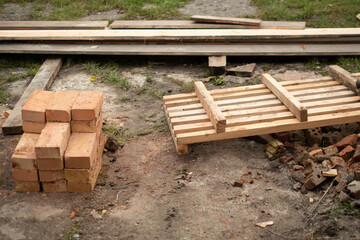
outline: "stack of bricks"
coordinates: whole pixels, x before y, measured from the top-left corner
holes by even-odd
[[[87,92],[65,91],[52,92],[37,90],[29,97],[22,110],[23,128],[24,132],[12,156],[13,176],[16,191],[29,192],[37,192],[42,190],[46,192],[91,192],[94,188],[97,177],[101,168],[101,158],[105,142],[105,137],[101,134],[102,122],[102,116],[101,112],[103,101],[103,96],[102,92]]]

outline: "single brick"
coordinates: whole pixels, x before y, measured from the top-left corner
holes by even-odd
[[[63,170],[50,171],[46,170],[39,170],[39,180],[42,182],[51,182],[60,180],[64,180],[65,179],[64,172]]]
[[[102,163],[102,155],[104,148],[105,143],[106,141],[106,137],[102,135],[100,137],[99,144],[96,151],[96,161],[94,165],[93,170],[89,172],[89,177],[87,177],[87,173],[78,175],[66,175],[69,177],[75,180],[74,182],[70,181],[68,181],[68,191],[71,192],[90,192],[93,190],[97,180],[97,178],[101,169]],[[79,182],[82,180],[86,180],[87,182]],[[66,173],[67,169],[65,169],[65,174],[68,174]],[[88,179],[90,180],[88,182],[87,179]]]
[[[73,91],[59,91],[55,93],[54,97],[47,107],[46,108],[46,119],[47,121],[58,122],[70,122],[71,116],[71,109],[79,94],[79,92]]]
[[[59,181],[49,182],[42,182],[43,191],[46,192],[67,192],[67,184],[66,180],[57,180]]]
[[[38,174],[38,170],[36,169],[19,169],[13,168],[12,170],[12,174],[13,178],[15,181],[28,182],[35,182],[39,181]]]
[[[36,134],[24,133],[18,143],[12,156],[12,166],[13,168],[22,169],[36,169],[36,160],[35,147],[37,140],[38,142],[39,134]]]
[[[86,169],[90,169],[95,160],[96,154],[97,144],[98,142],[96,138],[96,133],[73,133],[70,138],[67,149],[65,153],[65,168]]]
[[[102,127],[103,118],[101,112],[99,116],[96,120],[81,121],[79,120],[72,120],[71,123],[71,130],[74,134],[75,132],[79,133],[92,133],[97,132],[96,130],[98,129],[99,123]]]
[[[66,148],[68,141],[70,137],[70,123],[47,123],[45,127],[40,135],[37,143],[35,149],[37,158],[62,158]]]
[[[103,93],[99,91],[84,91],[79,94],[71,110],[72,119],[75,120],[93,120],[97,118],[101,110],[103,102]]]
[[[37,166],[39,170],[60,170],[64,169],[64,163],[63,158],[53,159],[46,159],[48,158],[40,159],[39,158],[35,161],[37,162]]]
[[[46,123],[32,122],[27,121],[23,121],[23,123],[22,127],[24,132],[27,133],[36,133],[40,134],[44,127],[45,127]]]
[[[37,90],[33,92],[24,105],[22,109],[22,120],[25,121],[34,122],[45,123],[46,121],[45,113],[47,105],[48,105],[53,98],[55,93],[54,92],[39,90]]]
[[[15,191],[20,192],[40,192],[40,182],[29,182],[15,181]]]

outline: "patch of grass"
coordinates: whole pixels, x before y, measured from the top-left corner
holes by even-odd
[[[118,86],[123,90],[127,90],[131,88],[131,85],[127,78],[122,77],[119,72],[119,68],[117,63],[113,62],[108,62],[102,63],[91,61],[89,61],[82,64],[82,68],[98,78],[100,78],[104,83],[117,85]]]
[[[162,99],[165,93],[164,91],[155,87],[156,88],[152,88],[148,89],[148,93],[152,96],[159,99]]]
[[[335,200],[330,211],[330,214],[336,216],[343,214],[357,216],[359,217],[360,215],[360,210],[352,207],[349,201],[340,202],[340,200],[339,199],[335,199]]]
[[[192,82],[183,82],[181,90],[181,92],[186,93],[191,93],[195,91],[194,87],[194,83]]]
[[[147,92],[149,88],[145,86],[143,86],[138,88],[137,88],[133,91],[138,95],[139,95],[143,94]]]
[[[149,73],[146,77],[146,82],[151,84],[155,82],[154,81],[151,75]]]
[[[180,168],[179,168],[174,171],[174,175],[176,176],[184,174],[187,174],[188,170],[186,167],[182,167]]]
[[[78,234],[80,229],[82,228],[80,227],[82,227],[80,223],[76,221],[74,221],[69,230],[65,233],[64,240],[73,240],[74,238],[74,234]]]
[[[0,0],[0,7],[3,3],[12,2],[20,2],[23,4],[30,2],[34,4],[34,10],[40,14],[34,15],[34,20],[74,20],[81,17],[98,12],[101,12],[116,9],[125,13],[121,17],[121,19],[177,19],[182,16],[177,9],[190,1],[188,0],[120,0],[77,0],[75,1],[67,0]],[[46,15],[41,13],[45,4],[49,4],[54,7],[51,12]],[[113,20],[112,18],[107,20]]]
[[[211,79],[215,84],[215,85],[219,86],[220,85],[224,85],[226,83],[224,79],[220,77],[216,77]]]
[[[319,70],[320,66],[320,62],[318,58],[314,57],[315,58],[310,58],[310,60],[306,63],[305,64],[305,68],[306,68],[313,71],[318,70]]]
[[[329,0],[275,0],[271,1],[265,0],[252,0],[253,3],[258,6],[260,12],[258,17],[264,20],[293,21],[306,21],[308,27],[315,27],[319,28],[330,27],[360,27],[360,21],[355,17],[359,12],[359,8],[360,4],[359,0],[339,0],[337,1]]]
[[[148,135],[155,132],[159,131],[163,131],[164,129],[164,123],[162,122],[161,124],[155,123],[154,125],[147,129],[143,131],[138,132],[137,136],[143,136]]]
[[[126,102],[131,100],[129,96],[128,95],[124,95],[122,96],[118,99],[122,102]]]
[[[253,85],[260,84],[262,82],[261,78],[256,77],[252,77],[251,79],[247,81],[247,85]]]
[[[119,128],[117,128],[113,126],[104,126],[102,127],[103,131],[107,132],[109,135],[117,140],[119,144],[123,144],[131,138],[133,136],[129,133],[127,133],[125,129],[121,127]]]
[[[352,73],[355,73],[360,72],[360,57],[346,57],[340,56],[337,61],[337,65],[338,65],[343,68]]]
[[[202,75],[203,79],[204,78],[210,77],[210,70],[208,69],[206,69],[204,73]]]
[[[272,67],[268,64],[266,64],[263,66],[263,70],[266,72],[268,72],[271,68]]]

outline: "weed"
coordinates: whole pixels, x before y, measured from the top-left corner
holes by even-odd
[[[360,210],[355,208],[351,206],[349,201],[340,202],[340,200],[339,199],[335,199],[335,200],[330,211],[330,214],[336,216],[337,216],[340,214],[344,213],[347,215],[360,216]]]
[[[147,117],[147,115],[145,114],[141,114],[140,113],[139,118],[145,120]]]
[[[123,144],[131,138],[131,134],[130,133],[126,133],[126,131],[123,127],[117,128],[113,126],[104,126],[102,127],[103,131],[104,131],[108,132],[111,137],[115,138],[118,142],[119,144]]]
[[[133,91],[138,95],[140,95],[146,93],[148,91],[148,87],[144,86],[137,88]]]
[[[268,64],[266,64],[263,66],[263,70],[266,72],[268,72],[271,68],[272,67]]]
[[[313,71],[318,70],[319,70],[320,66],[320,62],[318,58],[314,57],[315,58],[310,58],[310,60],[305,64],[305,68],[306,68]]]
[[[188,170],[186,167],[182,167],[180,168],[179,168],[174,171],[174,175],[176,176],[184,174],[187,174]]]
[[[181,90],[181,92],[185,93],[189,93],[194,92],[194,83],[192,82],[183,82]]]
[[[149,69],[153,69],[154,65],[153,62],[149,61],[148,60],[148,64],[147,68]]]
[[[204,78],[210,77],[210,70],[208,69],[206,69],[204,73],[202,75],[203,79]]]
[[[149,128],[144,131],[140,131],[137,135],[139,136],[143,136],[148,135],[154,132],[159,131],[163,131],[164,129],[164,124],[162,123],[160,124],[156,123],[151,127]]]
[[[152,77],[149,73],[146,78],[146,82],[151,84],[154,83],[154,82]]]
[[[130,89],[131,85],[127,78],[121,78],[119,82],[119,85],[121,89],[126,90]]]
[[[78,233],[81,228],[82,227],[80,223],[76,221],[74,221],[70,228],[68,232],[67,231],[64,237],[65,240],[72,240],[74,239],[74,235]]]
[[[157,88],[150,88],[149,90],[148,88],[148,93],[156,98],[161,99],[162,99],[165,93],[164,91]]]
[[[130,101],[130,97],[128,95],[124,95],[119,98],[119,99],[121,102],[125,102]]]
[[[360,57],[344,57],[342,56],[338,58],[337,63],[339,66],[345,69],[350,72],[355,73],[360,72]]]
[[[256,77],[252,77],[251,79],[247,81],[247,85],[253,85],[260,84],[262,82],[260,78]]]
[[[225,84],[225,80],[223,78],[219,77],[212,78],[213,82],[214,80],[215,85],[224,85]]]

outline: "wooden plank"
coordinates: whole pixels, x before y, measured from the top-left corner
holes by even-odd
[[[289,92],[280,84],[273,78],[268,74],[263,74],[262,77],[263,82],[280,100],[295,116],[300,122],[308,121],[307,120],[307,109]]]
[[[273,133],[294,130],[303,129],[326,126],[340,124],[355,122],[360,122],[360,110],[355,111],[326,114],[322,115],[310,116],[307,122],[299,122],[296,118],[290,119],[280,120],[271,122],[252,124],[246,125],[226,128],[226,131],[223,133],[218,133],[214,130],[209,130],[189,133],[177,134],[177,143],[184,144],[189,144],[227,139]]]
[[[261,21],[260,19],[240,18],[219,17],[214,16],[192,15],[190,19],[196,22],[214,23],[218,23],[233,24],[243,25],[260,26]]]
[[[61,30],[70,29],[75,30],[75,29],[79,30],[90,29],[105,29],[108,25],[108,21],[0,21],[0,30],[53,30],[57,29]]]
[[[48,58],[43,64],[35,76],[32,80],[15,106],[7,120],[5,122],[2,127],[2,131],[4,135],[15,134],[22,134],[22,126],[21,111],[22,107],[33,92],[38,89],[41,90],[48,90],[61,67],[62,63],[62,58]]]
[[[232,24],[222,24],[200,23],[196,23],[195,21],[187,20],[133,20],[115,20],[110,26],[111,29],[234,29],[250,28],[273,29],[305,29],[306,22],[274,21],[262,21],[259,26],[242,25]]]
[[[333,65],[329,66],[329,75],[334,78],[334,79],[350,89],[351,90],[356,94],[358,95],[359,94],[359,90],[357,87],[357,81],[360,79],[357,79],[350,74],[352,73],[350,73],[344,69],[336,65]]]
[[[203,82],[197,81],[198,82],[194,82],[195,91],[197,95],[197,96],[201,103],[215,129],[217,133],[223,132],[225,131],[226,121],[226,119],[222,112],[219,109],[217,105],[207,90]]]
[[[0,53],[41,54],[68,55],[137,55],[153,55],[176,56],[262,56],[326,56],[349,55],[360,55],[360,44],[308,44],[306,48],[302,48],[300,44],[245,44],[241,45],[237,44],[215,45],[198,44],[192,45],[136,45],[104,44],[56,44],[0,43]]]
[[[97,40],[102,41],[127,41],[138,40],[142,41],[146,40],[159,41],[180,41],[189,40],[193,41],[198,40],[212,41],[216,40],[247,41],[256,41],[274,39],[277,43],[281,40],[297,40],[314,39],[318,41],[324,40],[329,42],[329,38],[334,41],[337,39],[344,43],[349,37],[351,41],[357,41],[360,37],[360,28],[320,28],[318,29],[290,30],[266,29],[167,29],[161,30],[157,29],[113,30],[109,31],[99,30],[49,30],[45,31],[39,30],[19,30],[15,31],[7,30],[0,30],[0,40],[4,41],[27,40],[74,40],[93,41]],[[302,45],[302,48],[307,48],[307,45]]]

